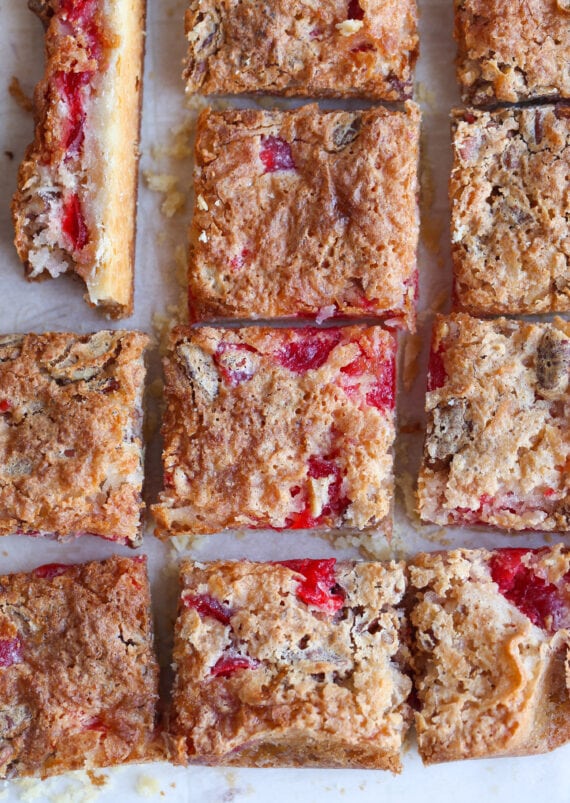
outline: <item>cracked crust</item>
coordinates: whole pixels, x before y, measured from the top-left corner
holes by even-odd
[[[570,310],[570,259],[568,174],[570,170],[570,105],[559,104],[534,108],[506,109],[490,112],[469,110],[454,112],[454,162],[450,184],[455,303],[457,307],[473,314],[511,314]]]
[[[134,546],[140,543],[141,492],[143,479],[142,454],[142,397],[145,372],[143,353],[150,340],[142,333],[103,331],[88,335],[57,333],[0,336],[0,534],[52,532],[58,536],[91,533]]]
[[[570,640],[568,611],[570,556],[561,545],[522,555],[523,574],[531,575],[539,605],[545,603],[547,592],[561,601],[565,628],[546,630],[537,625],[503,594],[493,578],[493,561],[510,561],[499,552],[468,550],[419,555],[409,564],[411,609],[409,615],[413,635],[412,658],[419,709],[415,715],[419,751],[425,764],[461,759],[525,755],[550,751],[570,740],[570,707],[568,663]],[[504,553],[525,553],[525,550],[504,550]],[[528,604],[532,596],[523,596],[523,603]]]
[[[418,195],[417,169],[419,145],[420,114],[417,105],[408,103],[406,113],[374,109],[362,112],[320,112],[315,104],[290,112],[243,110],[201,113],[197,129],[195,183],[196,203],[191,231],[189,298],[191,316],[197,319],[295,316],[376,315],[399,320],[414,329],[417,285]],[[270,170],[266,164],[270,146],[283,149],[287,169]]]
[[[189,93],[216,94],[234,94],[260,92],[290,96],[335,97],[354,96],[396,101],[412,97],[413,71],[418,54],[417,11],[415,0],[327,0],[314,4],[293,0],[277,0],[252,3],[232,0],[192,0],[186,13],[185,27],[189,48],[184,75]]]
[[[182,594],[175,634],[174,657],[176,672],[170,727],[173,760],[177,763],[195,762],[221,765],[355,767],[401,770],[400,751],[412,716],[406,701],[412,685],[405,672],[408,658],[401,602],[405,588],[403,564],[340,563],[335,566],[333,593],[344,596],[336,613],[327,613],[299,598],[304,576],[287,565],[221,562],[206,564],[183,562],[181,569]],[[226,624],[183,602],[189,597],[194,601],[202,595],[221,604],[230,613]],[[236,656],[238,651],[254,665],[225,675],[212,672],[224,655]]]
[[[457,74],[464,102],[483,105],[499,101],[514,102],[541,98],[554,99],[570,97],[570,6],[566,0],[455,0],[455,37],[458,43]]]
[[[76,769],[110,766],[149,758],[151,754],[158,694],[158,669],[153,652],[150,598],[145,558],[128,559],[116,556],[104,561],[75,566],[47,565],[27,574],[0,576],[0,779],[33,776],[44,777]]]
[[[352,327],[321,330],[248,328],[237,330],[178,328],[171,334],[170,351],[165,363],[167,405],[163,423],[164,490],[153,510],[161,537],[181,533],[213,533],[226,528],[357,528],[382,527],[390,533],[393,474],[395,339],[379,327]]]
[[[29,280],[40,280],[72,271],[86,283],[86,301],[114,319],[132,315],[133,305],[138,149],[144,40],[145,0],[96,0],[71,3],[67,0],[37,0],[29,5],[46,26],[46,66],[44,76],[35,89],[35,139],[27,150],[19,169],[18,188],[12,203],[16,248]]]
[[[570,531],[570,432],[568,424],[570,412],[569,370],[570,358],[570,323],[557,319],[552,323],[536,324],[509,320],[483,321],[459,313],[449,316],[437,316],[434,328],[426,404],[428,424],[423,463],[418,484],[419,509],[422,520],[442,524],[490,525],[510,530]]]

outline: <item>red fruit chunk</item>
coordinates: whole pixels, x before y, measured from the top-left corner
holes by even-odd
[[[352,53],[365,52],[369,52],[375,50],[375,46],[370,43],[364,43],[350,49],[351,54]]]
[[[360,344],[360,355],[350,364],[341,368],[342,373],[351,377],[358,377],[368,374],[376,375],[374,383],[366,395],[366,404],[380,410],[393,409],[395,405],[396,380],[395,355],[393,347],[382,355],[364,351]],[[343,388],[349,397],[353,397],[360,385],[350,384],[343,384]]]
[[[214,676],[219,676],[226,677],[232,674],[239,669],[255,669],[260,665],[259,662],[246,656],[237,655],[233,656],[222,656],[210,670],[210,674]]]
[[[73,193],[72,195],[68,196],[64,202],[62,225],[63,232],[70,242],[72,250],[77,251],[82,250],[88,242],[88,233],[79,198],[77,194]]]
[[[77,154],[84,140],[84,125],[86,116],[83,106],[83,101],[80,89],[89,82],[92,72],[59,72],[56,77],[59,90],[67,104],[68,110],[65,121],[65,130],[61,146],[70,155]]]
[[[443,356],[445,352],[445,348],[442,342],[437,351],[432,349],[429,360],[427,386],[427,391],[430,392],[439,388],[445,384],[447,378],[447,374],[444,363]]]
[[[286,521],[286,529],[310,529],[316,527],[320,521],[312,516],[308,507],[306,507],[303,511],[292,514]]]
[[[500,549],[490,558],[489,565],[492,578],[497,584],[502,595],[525,615],[537,626],[554,633],[568,621],[568,611],[566,602],[559,588],[536,575],[532,569],[522,564],[522,558],[528,554],[536,554],[541,550],[510,549]]]
[[[341,496],[342,479],[340,466],[328,458],[320,458],[312,456],[309,460],[308,476],[317,479],[331,476],[334,477],[328,487],[328,504],[323,507],[321,516],[332,515],[340,515],[345,511],[349,504],[349,500]]]
[[[302,575],[305,579],[299,583],[296,592],[296,596],[308,605],[313,605],[327,613],[333,614],[343,606],[345,596],[337,583],[335,576],[335,558],[320,560],[303,559],[299,560],[279,561],[280,564]]]
[[[362,20],[364,17],[364,11],[359,4],[358,0],[349,0],[348,7],[347,15],[348,19]]]
[[[256,349],[246,344],[237,344],[220,342],[214,355],[214,360],[219,369],[221,374],[227,385],[234,387],[243,382],[251,379],[254,375],[254,371],[246,356],[246,352],[256,353]]]
[[[188,608],[194,608],[200,616],[213,618],[225,625],[229,625],[232,612],[228,607],[224,605],[214,598],[208,595],[198,595],[196,596],[184,596],[183,601],[183,605]]]
[[[241,270],[252,255],[251,251],[247,248],[243,248],[238,255],[234,256],[230,261],[231,270],[236,271]]]
[[[276,351],[274,357],[281,365],[296,373],[303,373],[309,370],[316,370],[326,362],[331,352],[340,341],[341,335],[338,329],[319,330],[308,328],[303,330],[298,330],[299,338],[287,344]]]
[[[15,664],[21,663],[23,659],[21,652],[21,644],[19,638],[12,638],[8,639],[0,639],[0,668],[7,668]]]
[[[11,408],[11,403],[7,400],[0,400],[0,414],[9,411]]]
[[[260,158],[265,168],[265,173],[270,173],[282,170],[291,170],[295,168],[290,144],[285,140],[279,137],[271,136],[262,136],[261,141]]]
[[[93,731],[97,731],[106,732],[107,728],[99,716],[95,716],[86,721],[83,725],[84,730]]]
[[[64,564],[54,563],[46,564],[38,567],[33,571],[33,575],[38,578],[50,580],[65,573],[69,570],[69,566]]]

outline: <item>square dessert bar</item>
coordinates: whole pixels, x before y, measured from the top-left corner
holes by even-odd
[[[418,197],[418,167],[420,115],[417,105],[409,103],[404,113],[379,108],[356,112],[335,111],[321,112],[315,104],[292,111],[233,110],[222,112],[203,111],[198,124],[195,179],[196,202],[191,234],[189,297],[191,318],[270,318],[282,316],[312,316],[322,320],[337,314],[381,316],[414,328],[417,287]]]
[[[268,0],[236,2],[231,0],[191,0],[186,16],[185,27],[189,48],[184,75],[189,93],[216,94],[234,94],[260,92],[283,95],[347,97],[354,96],[397,101],[412,97],[413,72],[418,53],[417,10],[415,0],[321,0],[317,4],[296,0]]]
[[[418,707],[415,716],[418,746],[425,764],[461,759],[545,753],[570,740],[570,679],[568,675],[570,633],[570,553],[561,545],[543,549],[465,550],[419,555],[409,564],[410,588],[410,622],[413,634],[412,659]]]
[[[408,655],[404,614],[400,606],[406,585],[403,563],[336,563],[332,560],[294,560],[270,564],[242,562],[182,563],[181,574],[182,590],[175,632],[174,660],[176,673],[169,733],[175,763],[195,762],[220,765],[353,767],[401,770],[400,753],[412,714],[407,702],[412,685],[407,673]]]
[[[552,323],[538,324],[508,320],[481,321],[464,314],[437,317],[434,328],[426,398],[427,432],[418,489],[420,515],[423,520],[443,524],[488,525],[513,530],[569,531],[570,527],[570,398],[569,377],[570,355],[570,323],[557,319]]]
[[[103,331],[86,335],[55,333],[0,336],[0,536],[18,532],[28,534],[52,533],[61,536],[91,533],[134,546],[140,543],[141,494],[143,478],[142,452],[142,401],[145,370],[143,355],[149,338],[139,332]]]
[[[155,711],[158,695],[158,669],[153,652],[149,589],[145,557],[130,559],[116,556],[104,561],[72,566],[53,564],[40,567],[30,573],[0,576],[0,778],[53,775],[70,770],[117,765],[124,762],[148,759],[154,749]]]
[[[452,249],[455,285],[455,302],[458,307],[474,314],[514,314],[570,310],[570,256],[568,219],[570,214],[569,174],[570,170],[570,105],[558,104],[547,106],[502,109],[490,112],[472,110],[458,111],[454,113],[454,161],[450,185],[450,197],[452,213]]]
[[[133,314],[135,228],[139,130],[143,65],[145,0],[30,0],[29,7],[38,14],[45,27],[46,63],[44,76],[34,91],[35,137],[20,165],[17,190],[12,203],[16,248],[29,280],[39,280],[69,272],[85,281],[87,302],[115,319]]]
[[[491,104],[497,101],[513,102],[542,98],[570,98],[570,20],[568,0],[455,0],[455,37],[458,43],[457,76],[464,101],[476,104]]]
[[[225,528],[358,528],[382,527],[390,532],[393,488],[393,457],[396,342],[394,336],[378,327],[356,327],[321,329],[280,329],[248,328],[237,330],[178,327],[171,333],[170,352],[165,362],[167,404],[163,424],[164,487],[158,504],[153,507],[159,535],[214,533]]]

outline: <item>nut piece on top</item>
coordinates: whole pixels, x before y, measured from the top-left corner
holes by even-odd
[[[484,321],[459,313],[449,316],[438,316],[434,326],[426,402],[428,425],[418,489],[420,515],[423,520],[443,524],[487,525],[512,530],[570,531],[570,475],[568,471],[570,456],[570,323],[557,319],[552,323],[536,324],[503,319]]]
[[[50,533],[61,536],[89,533],[135,546],[140,543],[141,492],[143,483],[142,402],[145,371],[143,354],[149,338],[141,333],[103,330],[89,335],[57,333],[0,336],[0,536],[16,532],[33,534]]]
[[[570,260],[568,219],[570,212],[569,174],[570,170],[570,104],[548,106],[503,109],[490,112],[468,109],[454,112],[454,161],[450,185],[450,197],[452,213],[452,251],[454,266],[454,293],[456,306],[473,314],[515,314],[570,310]]]
[[[274,564],[218,562],[207,564],[183,562],[181,574],[182,590],[175,633],[174,658],[176,673],[169,731],[173,760],[178,763],[192,762],[223,765],[353,767],[401,770],[400,753],[412,714],[406,702],[412,686],[407,671],[406,627],[401,604],[405,588],[403,563],[338,563],[332,560],[292,560]]]
[[[86,283],[88,303],[115,319],[131,315],[133,304],[135,229],[139,125],[142,77],[145,0],[33,0],[30,5],[46,26],[46,70],[35,91],[35,139],[26,152],[19,171],[18,186],[12,205],[18,255],[25,265],[28,279],[42,279],[73,271]]]
[[[570,740],[570,682],[568,676],[570,630],[570,554],[563,546],[540,549],[465,550],[419,555],[410,563],[410,622],[414,636],[412,652],[418,707],[415,717],[419,751],[426,764],[453,760],[499,756],[515,756],[547,752]]]
[[[3,706],[0,721],[0,778],[44,777],[72,770],[116,765],[131,761],[142,761],[159,755],[160,745],[155,736],[155,719],[158,694],[158,668],[153,651],[149,588],[144,557],[131,559],[116,556],[107,560],[75,566],[52,564],[40,567],[28,574],[0,576],[0,700]]]
[[[179,327],[171,333],[170,352],[165,362],[167,406],[163,423],[164,489],[154,510],[160,535],[213,533],[226,528],[381,528],[390,533],[393,486],[393,458],[396,342],[394,336],[378,327],[356,327],[321,329],[281,329],[247,328],[236,330]]]
[[[353,96],[396,101],[411,98],[413,86],[413,72],[418,53],[417,10],[415,0],[321,0],[317,4],[296,0],[262,0],[258,2],[228,2],[224,0],[191,0],[186,15],[185,27],[189,48],[184,76],[188,93],[229,94],[261,92],[281,95],[346,97]]]
[[[417,249],[419,222],[417,199],[420,114],[417,105],[409,103],[404,113],[379,108],[355,112],[337,111],[321,112],[315,104],[287,112],[244,110],[202,113],[198,125],[195,180],[196,203],[191,231],[189,302],[191,318],[201,320],[216,318],[263,318],[309,316],[320,320],[337,315],[378,316],[414,329],[417,286]]]
[[[461,89],[463,101],[480,105],[491,104],[498,101],[515,102],[524,100],[570,98],[570,6],[567,0],[455,0],[455,37],[458,43],[457,76]]]

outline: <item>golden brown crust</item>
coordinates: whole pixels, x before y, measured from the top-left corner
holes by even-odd
[[[169,356],[165,362],[167,405],[163,423],[165,488],[153,509],[160,536],[187,533],[213,533],[225,528],[383,527],[389,531],[393,482],[391,449],[394,437],[394,337],[379,327],[351,327],[325,330],[248,328],[235,330],[176,328],[171,335]]]
[[[133,545],[140,543],[140,516],[142,508],[142,396],[145,371],[143,353],[149,341],[146,335],[134,332],[103,331],[90,335],[56,333],[2,336],[0,340],[0,535],[18,531],[50,531],[60,536],[88,532]]]
[[[415,0],[324,0],[314,5],[298,0],[276,0],[260,2],[225,0],[191,0],[186,16],[186,33],[189,49],[184,75],[188,91],[206,94],[228,94],[261,92],[284,95],[348,97],[355,96],[397,101],[411,98],[413,71],[418,53],[417,12]]]
[[[505,529],[557,531],[570,531],[570,431],[568,427],[569,404],[570,323],[557,319],[552,323],[537,324],[501,319],[484,322],[459,313],[449,316],[438,316],[435,323],[426,404],[428,428],[418,489],[420,515],[424,520],[444,524],[458,523],[491,525]]]
[[[419,709],[415,717],[420,754],[426,764],[466,758],[524,755],[549,751],[570,740],[570,698],[567,677],[568,649],[570,645],[568,579],[570,560],[569,551],[560,545],[537,553],[514,550],[491,552],[484,550],[462,550],[416,556],[409,566],[411,603],[410,621],[414,635],[412,653]],[[528,584],[517,601],[517,587],[509,599],[500,591],[500,578],[505,579],[520,564],[523,568],[518,580]],[[525,610],[537,621],[548,603],[548,594],[564,627],[545,629],[532,622]],[[537,595],[537,608],[533,607],[533,594]],[[498,562],[497,571],[493,569],[493,560]]]
[[[154,735],[156,703],[158,696],[158,669],[153,652],[149,589],[144,558],[129,559],[116,556],[104,561],[66,567],[56,564],[40,568],[29,574],[17,574],[0,577],[0,777],[47,776],[73,769],[108,766],[147,759]]]
[[[46,70],[35,92],[35,139],[27,150],[19,169],[18,188],[12,203],[16,248],[30,279],[41,279],[72,270],[87,283],[87,300],[113,318],[129,316],[133,309],[135,221],[145,5],[144,0],[98,0],[96,4],[78,3],[71,7],[58,0],[39,0],[31,6],[46,25]]]
[[[475,110],[457,111],[454,116],[454,162],[450,185],[450,198],[452,209],[452,252],[454,264],[456,306],[473,314],[510,314],[570,310],[570,239],[568,235],[568,217],[570,213],[570,196],[568,192],[568,175],[570,168],[570,105],[559,104],[555,106],[531,107],[484,112]]]
[[[455,0],[455,37],[458,43],[457,74],[463,101],[479,105],[502,101],[512,102],[541,98],[570,98],[570,9],[567,0]]]
[[[412,685],[405,672],[407,648],[403,642],[404,620],[400,605],[405,587],[403,564],[339,563],[325,593],[336,600],[332,611],[302,599],[305,577],[296,565],[219,562],[207,564],[184,562],[181,570],[182,594],[175,636],[174,657],[176,672],[170,732],[174,761],[259,766],[311,766],[380,768],[400,771],[400,750],[412,716],[406,701]],[[200,600],[219,602],[228,616],[225,622],[208,614]],[[238,658],[251,666],[220,672],[221,662]]]
[[[196,203],[192,225],[189,279],[191,315],[199,320],[218,317],[263,318],[304,315],[329,317],[335,314],[374,315],[400,319],[414,329],[417,276],[416,255],[419,223],[417,205],[420,114],[417,105],[408,103],[406,113],[392,112],[379,108],[361,112],[321,112],[315,104],[291,112],[240,110],[202,113],[198,125],[195,179]]]

